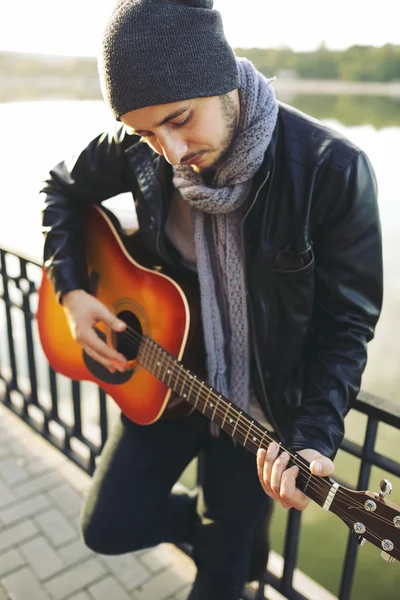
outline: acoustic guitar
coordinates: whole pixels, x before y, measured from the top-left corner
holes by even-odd
[[[109,344],[125,355],[129,362],[126,371],[113,373],[88,356],[72,337],[64,311],[44,270],[39,294],[38,319],[40,339],[48,360],[53,369],[72,379],[93,381],[112,397],[126,416],[138,424],[149,425],[159,419],[197,410],[255,455],[259,448],[267,448],[274,437],[267,429],[204,382],[204,355],[199,314],[199,292],[196,277],[177,280],[177,274],[158,264],[155,258],[143,251],[138,235],[124,236],[111,212],[92,206],[85,217],[85,257],[89,278],[90,291],[128,326],[122,333],[113,332],[101,322],[96,327],[97,334]],[[325,510],[333,512],[350,528],[361,546],[366,540],[382,550],[383,557],[390,562],[400,559],[400,508],[384,498],[391,490],[391,483],[382,479],[380,494],[367,491],[353,491],[342,486],[329,477],[321,477],[311,474],[309,463],[295,452],[281,444],[282,451],[287,451],[291,457],[289,466],[297,465],[300,470],[296,485],[310,498]]]

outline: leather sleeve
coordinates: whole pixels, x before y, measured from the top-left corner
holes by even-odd
[[[126,181],[125,147],[128,142],[132,145],[134,138],[125,134],[125,128],[119,127],[114,134],[104,133],[96,138],[78,155],[69,162],[62,162],[53,168],[40,193],[43,201],[42,222],[45,239],[44,250],[44,265],[59,299],[68,291],[81,288],[87,289],[87,271],[84,257],[83,236],[82,232],[85,207],[90,203],[99,203],[114,196],[133,189]]]
[[[359,153],[344,170],[339,177],[335,188],[329,191],[330,201],[315,228],[314,243],[316,293],[315,291],[314,325],[307,349],[302,404],[296,419],[292,444],[295,449],[313,448],[330,457],[334,457],[344,436],[344,418],[357,396],[367,359],[367,342],[372,340],[381,309],[383,284],[381,234],[377,203],[377,189],[375,177],[369,161],[363,153]]]

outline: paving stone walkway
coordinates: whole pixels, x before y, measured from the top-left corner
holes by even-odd
[[[90,482],[89,477],[0,403],[0,600],[185,600],[195,573],[192,561],[172,545],[164,544],[149,550],[116,557],[98,556],[85,547],[78,535],[78,518],[83,496]]]
[[[87,549],[79,537],[78,522],[84,494],[90,484],[90,477],[0,403],[0,600],[186,600],[195,574],[195,569],[191,560],[173,545],[163,544],[149,550],[113,557],[98,555]],[[295,587],[312,600],[338,600],[296,569],[295,576]],[[275,552],[271,552],[268,567],[278,577],[282,577],[283,561]],[[266,596],[269,600],[285,600],[284,596],[267,585]]]

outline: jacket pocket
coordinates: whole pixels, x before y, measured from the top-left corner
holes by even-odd
[[[274,268],[275,272],[281,275],[285,275],[292,276],[305,274],[314,269],[315,260],[314,259],[314,255],[311,245],[305,251],[298,253],[289,250],[277,251],[274,260]]]
[[[275,297],[275,313],[276,321],[274,329],[275,333],[275,342],[278,352],[282,354],[282,358],[302,358],[303,351],[305,342],[313,316],[315,284],[314,278],[315,260],[311,246],[307,251],[294,257],[285,255],[274,261]],[[280,267],[284,266],[290,268],[278,268],[277,263]]]

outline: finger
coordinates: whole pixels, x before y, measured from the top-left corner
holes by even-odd
[[[271,475],[274,462],[278,456],[280,447],[277,443],[273,442],[269,444],[266,455],[264,463],[263,473],[262,477],[265,484],[267,485],[271,495],[275,494],[274,493],[271,487]]]
[[[308,505],[310,501],[297,487],[296,480],[299,473],[299,466],[294,466],[285,470],[283,474],[282,474],[280,491],[281,503],[284,508],[295,508],[298,510],[304,510]]]
[[[260,448],[257,453],[256,459],[257,469],[257,473],[259,478],[263,483],[263,474],[264,464],[266,456],[266,450],[262,448]]]
[[[328,458],[321,455],[318,459],[314,460],[310,463],[310,467],[311,471],[314,475],[323,476],[327,476],[331,475],[334,471],[334,465],[332,461]]]
[[[289,454],[287,452],[283,452],[274,462],[272,468],[271,474],[270,483],[272,490],[276,495],[280,497],[280,493],[281,481],[282,475],[287,466],[289,462],[290,458]]]
[[[114,348],[110,348],[106,343],[99,338],[94,329],[89,329],[86,335],[82,336],[84,343],[83,345],[87,346],[92,350],[96,352],[102,360],[100,362],[105,364],[104,360],[108,362],[113,361],[113,366],[118,369],[122,370],[127,362],[125,357],[121,354],[117,352]]]
[[[269,487],[264,480],[263,476],[264,470],[264,465],[266,457],[266,450],[264,449],[259,449],[257,453],[257,472],[259,480],[266,494],[270,495],[270,491],[271,492]]]
[[[264,489],[265,493],[273,499],[276,499],[274,494],[271,489],[269,482],[265,475],[265,471],[267,463],[267,451],[264,449],[260,449],[257,454],[257,470],[259,479],[263,489]]]
[[[311,472],[315,475],[323,476],[327,476],[331,475],[334,471],[334,465],[332,461],[328,457],[324,456],[319,452],[313,449],[306,449],[298,451],[298,454],[305,458],[310,464]]]
[[[126,330],[127,324],[121,320],[103,305],[101,305],[101,313],[98,318],[114,331],[119,332]]]
[[[92,359],[101,364],[108,369],[111,373],[115,373],[116,371],[117,370],[112,361],[105,360],[104,358],[95,351],[90,348],[86,347],[84,349],[87,355],[91,357]]]
[[[299,471],[299,467],[295,466],[285,470],[283,474],[281,479],[280,492],[280,496],[282,500],[290,504],[295,493],[296,489],[296,479],[298,475]]]

